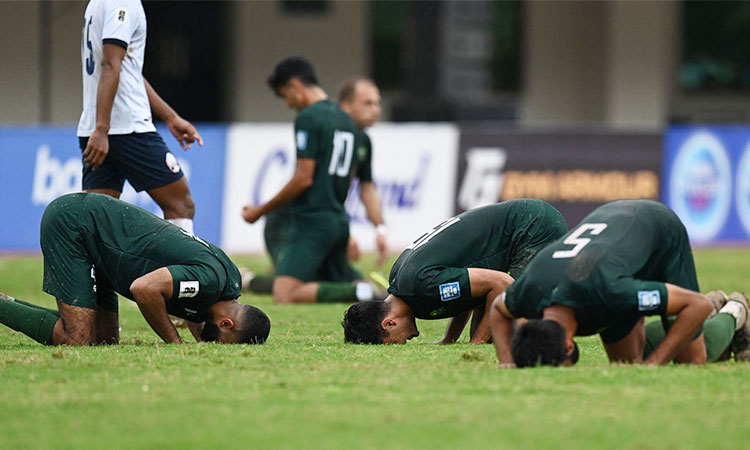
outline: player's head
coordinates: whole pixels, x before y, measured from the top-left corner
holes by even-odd
[[[238,307],[234,308],[235,313],[224,316],[216,317],[212,320],[207,320],[204,325],[201,335],[201,340],[205,342],[238,343],[251,344],[261,344],[265,342],[270,332],[270,320],[264,312],[254,306],[248,305],[244,305],[237,303]]]
[[[514,335],[511,344],[511,353],[517,367],[533,367],[539,365],[559,366],[576,364],[578,358],[578,347],[573,341],[571,349],[566,343],[565,331],[556,321],[532,319],[518,329]]]
[[[308,106],[304,100],[304,89],[308,87],[318,86],[318,81],[311,63],[303,57],[295,56],[284,59],[278,63],[274,69],[273,73],[267,79],[268,84],[272,91],[278,96],[285,99],[288,107],[298,110]]]
[[[413,317],[395,316],[392,312],[392,305],[388,302],[362,302],[351,306],[345,314],[342,323],[346,342],[362,344],[403,344],[419,334]]]
[[[381,99],[379,90],[375,84],[371,80],[364,78],[353,78],[346,81],[342,86],[339,93],[339,104],[341,108],[351,116],[358,128],[367,128],[371,126],[379,119],[381,112]]]

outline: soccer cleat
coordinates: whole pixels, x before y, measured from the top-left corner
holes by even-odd
[[[713,311],[709,314],[708,318],[715,316],[727,302],[727,296],[725,292],[721,290],[716,290],[706,293],[705,295],[709,300],[713,307]]]
[[[728,304],[731,302],[737,302],[740,306],[740,316],[737,321],[737,329],[730,345],[730,347],[734,355],[735,361],[745,361],[750,360],[750,321],[748,317],[750,314],[750,308],[748,305],[748,301],[746,296],[740,292],[732,292],[728,297]]]

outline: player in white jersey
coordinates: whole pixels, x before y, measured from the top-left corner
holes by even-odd
[[[187,181],[175,157],[168,150],[165,143],[157,133],[151,119],[151,109],[163,120],[185,151],[195,142],[204,145],[201,136],[192,124],[178,115],[154,90],[142,74],[145,50],[147,25],[144,10],[140,0],[90,0],[85,12],[82,40],[83,109],[77,131],[79,137],[83,160],[83,191],[104,193],[119,199],[126,178],[137,191],[146,190],[163,211],[164,218],[192,233],[195,207]]]

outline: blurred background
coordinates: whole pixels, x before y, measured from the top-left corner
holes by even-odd
[[[226,162],[211,176],[223,187],[202,202],[219,204],[218,220],[204,226],[214,239],[237,251],[262,251],[262,245],[234,243],[255,241],[254,232],[233,217],[237,205],[262,196],[249,192],[269,167],[246,153],[292,152],[291,125],[294,115],[264,84],[275,63],[288,55],[299,54],[313,61],[324,89],[334,97],[341,82],[352,75],[370,76],[383,91],[383,124],[373,127],[375,174],[388,216],[408,230],[396,243],[409,242],[411,229],[427,228],[433,220],[500,199],[528,196],[546,199],[560,208],[571,226],[601,202],[628,197],[659,198],[678,212],[696,243],[744,243],[750,239],[750,181],[750,156],[745,159],[750,135],[743,125],[750,119],[750,2],[742,1],[377,1],[277,0],[273,1],[143,1],[149,26],[144,73],[154,87],[181,115],[217,133],[213,156]],[[81,30],[86,1],[0,1],[0,181],[15,178],[14,187],[21,191],[19,152],[29,145],[29,201],[39,210],[42,188],[52,197],[75,187],[76,177],[55,181],[53,158],[61,168],[80,156],[73,130],[81,111]],[[8,222],[0,230],[0,249],[26,249]],[[406,147],[416,156],[400,180],[387,176]],[[204,167],[193,150],[183,154],[185,166]],[[428,149],[421,142],[437,130],[446,136]],[[5,209],[22,208],[3,191]],[[430,190],[430,177],[443,182],[439,191]],[[246,169],[231,176],[231,160]],[[356,226],[358,205],[352,203],[350,211]],[[398,216],[416,204],[411,216]],[[258,140],[266,130],[273,138]]]

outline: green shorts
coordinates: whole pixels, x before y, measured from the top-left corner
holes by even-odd
[[[349,238],[349,224],[347,215],[322,214],[314,216],[297,216],[291,225],[277,260],[276,275],[290,276],[305,282],[317,281],[340,282],[350,282],[361,278],[360,274],[349,264],[347,253],[347,246]]]
[[[117,296],[110,284],[103,280],[96,281],[94,264],[85,247],[79,218],[85,194],[59,198],[50,203],[42,216],[40,230],[40,242],[44,259],[44,267],[43,290],[68,305],[92,309],[99,307],[114,312],[118,311],[118,303]]]
[[[283,247],[284,241],[288,234],[290,228],[294,219],[290,206],[287,204],[265,215],[266,220],[264,230],[264,241],[272,263],[275,267],[278,261],[280,253]]]

